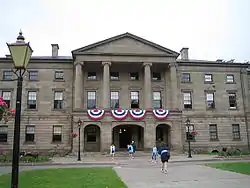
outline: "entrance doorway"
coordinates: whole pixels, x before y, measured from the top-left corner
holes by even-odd
[[[137,150],[142,150],[143,148],[144,138],[143,140],[144,130],[142,127],[135,125],[120,125],[115,127],[114,126],[112,133],[112,141],[115,145],[118,150],[127,150],[127,145],[131,143],[131,141],[135,141]]]
[[[170,138],[171,135],[170,134],[170,126],[166,124],[159,124],[156,128],[156,144],[158,148],[162,142],[163,142],[169,146],[169,148],[171,143],[170,142],[171,139]]]
[[[99,152],[100,150],[100,127],[98,125],[90,124],[92,125],[87,125],[84,129],[84,151],[91,152]]]

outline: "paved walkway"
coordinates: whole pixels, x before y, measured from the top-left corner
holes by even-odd
[[[136,161],[131,161],[126,165],[115,167],[114,168],[123,181],[127,184],[129,188],[202,188],[209,188],[213,187],[224,188],[249,188],[250,182],[250,176],[238,174],[232,172],[224,171],[198,165],[194,163],[185,163],[185,165],[177,163],[169,163],[169,167],[168,174],[164,174],[160,172],[160,164],[155,164],[147,161],[143,162],[144,161],[134,160]]]

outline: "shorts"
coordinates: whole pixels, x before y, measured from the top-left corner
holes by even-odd
[[[169,154],[167,157],[161,157],[161,159],[162,163],[167,162],[168,162],[169,158],[170,158]]]
[[[129,154],[133,154],[135,152],[131,151],[133,152],[129,152]]]

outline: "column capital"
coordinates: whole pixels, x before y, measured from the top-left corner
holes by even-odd
[[[84,62],[82,61],[74,61],[74,66],[78,65],[78,64],[82,66],[84,65]]]
[[[152,64],[153,63],[145,62],[143,64],[144,68],[146,66],[150,66],[151,68]]]
[[[106,64],[110,66],[111,66],[111,62],[105,62],[107,61],[101,63],[103,64],[101,65],[105,66]]]
[[[178,66],[176,62],[170,62],[169,65],[170,69],[171,67],[175,67],[176,68]]]

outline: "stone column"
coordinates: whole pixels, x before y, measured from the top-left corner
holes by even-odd
[[[155,144],[156,140],[156,131],[155,124],[152,122],[147,122],[145,127],[144,130],[144,150],[151,150],[153,145]]]
[[[103,104],[102,108],[108,108],[110,107],[109,103],[110,105],[110,70],[111,62],[102,62],[103,68],[103,97],[102,95]]]
[[[143,63],[144,69],[144,109],[151,109],[152,107],[152,92],[151,75],[151,69],[152,63]]]
[[[172,92],[171,93],[172,97],[171,98],[171,108],[173,109],[177,109],[179,108],[178,99],[178,86],[177,82],[178,84],[177,75],[177,67],[176,69],[177,65],[176,62],[172,62],[174,63],[170,63],[169,68],[170,66],[170,72],[171,88]]]
[[[84,63],[82,62],[75,62],[74,64],[75,68],[75,72],[74,89],[74,107],[75,109],[79,109],[83,108],[83,76],[82,67]]]
[[[101,152],[109,151],[110,146],[112,142],[112,126],[110,122],[102,122],[101,129],[101,133],[100,137],[101,141],[100,140],[101,146]],[[116,145],[116,148],[118,148],[118,145]]]
[[[171,149],[175,151],[179,152],[183,151],[183,146],[184,144],[183,139],[185,139],[185,135],[182,128],[182,121],[180,120],[174,120],[171,128],[171,132],[170,135],[171,133],[170,139],[171,137]]]

